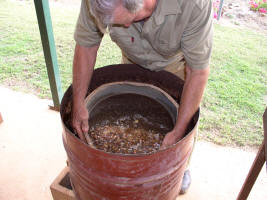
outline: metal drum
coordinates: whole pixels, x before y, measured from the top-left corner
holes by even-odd
[[[71,182],[77,199],[80,200],[99,200],[97,199],[118,200],[122,199],[129,200],[133,199],[144,200],[172,200],[176,198],[179,193],[184,171],[193,146],[194,138],[197,131],[197,124],[199,117],[199,110],[196,112],[191,120],[184,138],[174,145],[164,150],[149,154],[138,154],[128,155],[108,153],[91,147],[83,142],[74,134],[70,125],[71,108],[72,100],[72,89],[70,86],[63,98],[60,111],[63,125],[63,142],[68,156]],[[94,72],[88,93],[89,94],[103,84],[121,81],[127,81],[150,84],[159,87],[167,93],[179,104],[183,86],[183,81],[169,72],[162,71],[160,72],[152,72],[144,69],[136,65],[114,65],[97,69]]]

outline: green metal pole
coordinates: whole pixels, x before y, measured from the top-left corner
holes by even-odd
[[[50,86],[51,91],[52,93],[52,97],[54,105],[54,109],[58,110],[60,106],[60,104],[62,97],[62,91],[60,78],[58,66],[57,59],[56,49],[54,39],[52,25],[48,0],[34,0],[39,27],[42,43],[45,60],[47,69]]]
[[[218,13],[217,18],[218,22],[219,21],[221,16],[223,4],[224,2],[224,0],[220,0],[220,4]]]

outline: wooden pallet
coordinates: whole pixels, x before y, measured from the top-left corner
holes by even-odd
[[[54,200],[76,200],[70,181],[69,174],[69,168],[67,167],[65,167],[56,178],[53,182],[50,187],[51,192]]]

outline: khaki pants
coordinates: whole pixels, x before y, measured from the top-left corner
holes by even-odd
[[[185,62],[183,61],[179,61],[175,62],[165,67],[164,70],[165,70],[174,74],[183,80],[185,80]],[[130,60],[122,53],[122,59],[121,63],[124,64],[136,64]]]
[[[185,62],[183,61],[177,61],[165,67],[164,70],[165,70],[172,73],[177,76],[183,80],[185,80],[186,76],[185,66]],[[192,151],[189,157],[187,167],[189,167],[190,162],[197,138],[198,133],[198,129],[195,131],[197,131],[194,139],[194,142]],[[122,53],[122,64],[135,64],[130,60]]]

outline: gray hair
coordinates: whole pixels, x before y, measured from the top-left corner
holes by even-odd
[[[143,1],[145,0],[88,0],[90,5],[90,11],[93,16],[94,16],[100,25],[102,25],[102,28],[106,28],[108,25],[112,24],[113,17],[113,13],[116,7],[122,3],[122,4],[129,12],[134,13],[140,10],[143,6]]]

